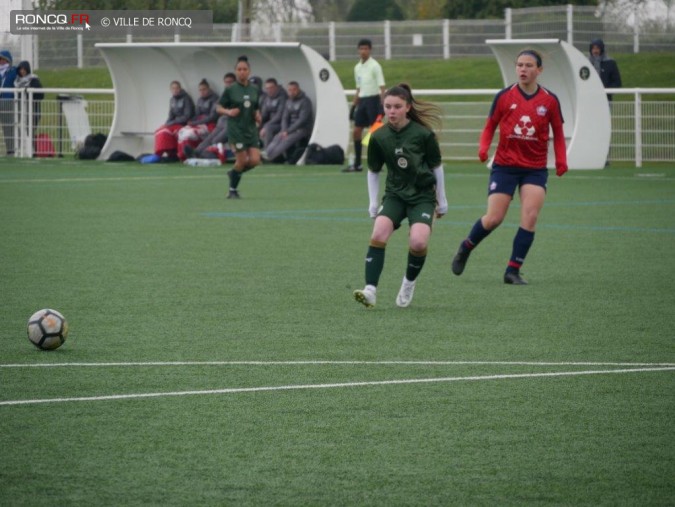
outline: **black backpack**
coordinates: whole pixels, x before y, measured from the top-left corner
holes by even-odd
[[[344,152],[340,145],[332,145],[325,148],[315,143],[313,143],[308,146],[304,164],[311,165],[340,165],[344,163]]]
[[[78,150],[75,155],[77,159],[85,159],[92,160],[98,158],[107,139],[107,136],[101,133],[91,134],[86,136],[83,147]]]

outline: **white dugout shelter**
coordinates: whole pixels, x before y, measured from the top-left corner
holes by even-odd
[[[167,120],[170,97],[169,85],[172,80],[178,80],[195,101],[198,97],[198,82],[205,77],[216,93],[221,94],[223,90],[223,77],[226,72],[233,72],[239,55],[247,55],[251,68],[251,76],[259,76],[264,80],[273,76],[283,87],[290,81],[296,81],[313,103],[314,128],[309,141],[325,147],[337,144],[346,152],[349,138],[349,112],[344,90],[337,75],[328,61],[310,47],[299,43],[99,43],[95,46],[101,51],[110,71],[115,91],[115,109],[112,127],[100,157],[105,160],[112,152],[119,150],[134,156],[144,153],[152,153],[154,148],[154,131]]]
[[[567,42],[556,39],[511,39],[507,40],[486,40],[497,58],[506,87],[517,81],[515,63],[518,53],[526,48],[537,50],[542,56],[544,69],[538,80],[544,86],[556,94],[560,101],[565,122],[564,129],[567,147],[568,165],[570,169],[599,169],[604,168],[609,150],[611,134],[611,122],[609,105],[606,93],[600,78],[585,55]],[[552,145],[549,151],[549,167],[554,166]]]

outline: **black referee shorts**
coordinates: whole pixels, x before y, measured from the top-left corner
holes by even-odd
[[[369,127],[374,123],[378,115],[383,113],[383,111],[380,96],[376,95],[377,96],[361,97],[359,100],[354,117],[354,125],[357,127]]]

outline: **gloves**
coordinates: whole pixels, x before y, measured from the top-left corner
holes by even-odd
[[[556,164],[556,175],[559,177],[563,176],[568,170],[568,168],[566,164]]]
[[[486,151],[480,150],[478,154],[479,160],[482,162],[486,162],[488,159],[488,152]]]

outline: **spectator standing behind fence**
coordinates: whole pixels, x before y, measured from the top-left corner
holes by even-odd
[[[32,73],[30,63],[27,61],[21,61],[17,66],[17,75],[14,84],[17,89],[24,88],[44,88],[38,76]],[[44,93],[33,92],[32,96],[33,100],[32,117],[33,133],[37,129],[41,115],[41,102],[44,98]],[[26,93],[23,98],[25,104],[28,104],[28,96]]]
[[[606,54],[604,41],[598,38],[591,41],[589,50],[590,54],[589,59],[598,73],[605,88],[618,88],[622,87],[622,83],[620,74],[617,63]],[[612,95],[608,94],[608,100],[612,101]]]
[[[261,120],[261,125],[259,134],[264,147],[268,146],[276,134],[281,131],[281,123],[287,96],[286,91],[280,86],[275,78],[269,78],[265,81],[264,92],[260,102]]]
[[[375,59],[371,57],[372,43],[369,39],[361,39],[358,44],[358,50],[360,58],[354,69],[356,92],[353,103],[354,115],[353,141],[354,145],[354,161],[342,172],[362,172],[361,160],[362,154],[362,136],[364,127],[368,127],[374,123],[378,115],[382,113],[382,104],[385,91],[385,80],[381,66]]]
[[[4,140],[6,151],[6,155],[10,156],[14,155],[14,148],[15,144],[14,135],[14,127],[15,123],[14,118],[14,92],[10,90],[0,91],[0,123],[2,127]],[[9,89],[14,88],[17,74],[17,69],[12,65],[13,59],[10,50],[2,50],[0,53],[0,88],[5,89]]]
[[[298,162],[291,153],[285,154],[296,146],[301,148],[303,143],[306,144],[311,135],[313,126],[313,109],[312,102],[302,90],[297,82],[291,80],[287,87],[288,98],[285,104],[281,125],[281,130],[271,141],[265,152],[265,159],[269,161],[280,161],[283,156],[288,162],[293,163]]]
[[[228,116],[228,140],[235,154],[235,164],[228,174],[230,184],[227,199],[239,199],[238,187],[243,173],[256,167],[260,162],[260,143],[258,133],[258,125],[260,121],[259,102],[260,90],[249,78],[251,69],[247,56],[240,56],[235,67],[236,82],[224,90],[217,107],[218,114]]]
[[[164,124],[155,131],[155,154],[161,157],[177,160],[177,133],[181,128],[187,124],[188,120],[194,116],[195,106],[193,100],[189,95],[182,87],[179,81],[172,81],[170,85],[171,95],[168,119]]]
[[[189,120],[187,125],[181,128],[178,132],[178,156],[180,160],[184,160],[188,157],[184,149],[189,146],[194,148],[213,131],[218,120],[218,115],[216,108],[219,97],[210,87],[209,83],[206,79],[202,79],[198,85],[199,95],[196,105],[196,109],[195,116]]]

